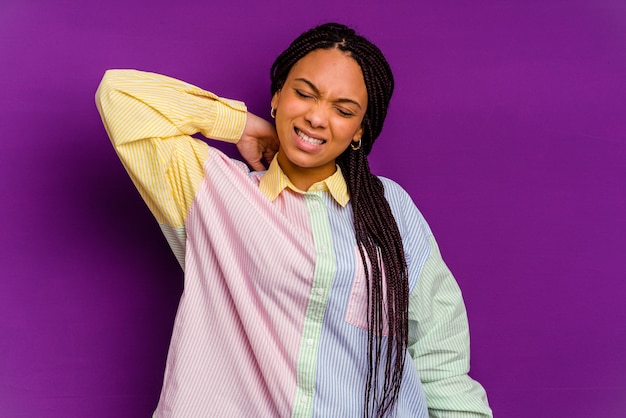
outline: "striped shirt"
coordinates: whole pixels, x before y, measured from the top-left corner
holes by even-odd
[[[274,160],[266,172],[250,172],[246,165],[190,136],[199,133],[212,139],[235,142],[242,136],[247,110],[242,102],[224,99],[192,85],[165,76],[131,70],[111,70],[106,73],[96,94],[97,105],[108,133],[121,160],[159,224],[186,275],[175,323],[156,417],[362,417],[367,369],[367,289],[352,222],[352,211],[345,181],[340,170],[305,192],[295,188]],[[402,385],[393,417],[487,417],[491,415],[483,388],[469,377],[469,334],[465,309],[458,286],[443,261],[429,227],[407,193],[393,181],[381,178],[403,241],[409,276],[409,339]]]

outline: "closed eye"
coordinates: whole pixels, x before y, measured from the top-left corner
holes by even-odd
[[[337,108],[338,113],[342,116],[347,117],[352,117],[356,115],[353,112],[345,110],[346,109]]]
[[[314,97],[300,90],[296,89],[294,89],[294,91],[296,94],[298,96],[302,98],[311,98]]]

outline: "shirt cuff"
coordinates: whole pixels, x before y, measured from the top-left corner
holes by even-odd
[[[219,98],[214,103],[214,107],[211,117],[213,123],[210,124],[211,129],[203,133],[206,137],[232,143],[237,143],[243,134],[247,118],[247,108],[243,102],[234,100]]]

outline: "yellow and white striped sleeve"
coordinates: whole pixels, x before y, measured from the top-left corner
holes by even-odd
[[[163,75],[133,70],[110,70],[105,73],[96,94],[96,103],[106,129],[117,153],[142,197],[161,226],[173,230],[182,228],[188,211],[203,177],[203,167],[208,157],[209,149],[207,144],[190,136],[199,132],[206,137],[236,143],[242,134],[247,116],[245,105],[241,102],[221,98],[190,84]]]

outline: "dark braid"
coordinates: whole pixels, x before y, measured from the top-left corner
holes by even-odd
[[[363,132],[360,149],[354,150],[350,147],[336,160],[346,180],[353,210],[355,234],[366,276],[367,290],[370,295],[368,325],[368,372],[365,392],[364,415],[382,417],[387,413],[394,411],[401,384],[408,339],[408,276],[402,241],[397,224],[384,194],[383,183],[370,172],[367,157],[375,140],[381,132],[394,87],[394,82],[390,67],[380,50],[373,44],[344,25],[329,23],[312,29],[302,34],[276,59],[271,69],[271,90],[272,96],[281,89],[292,66],[310,52],[320,49],[338,49],[350,55],[361,67],[368,95],[368,106],[362,122]],[[383,331],[386,325],[389,332],[384,363],[384,380],[381,392],[379,388],[379,378],[383,348]],[[367,260],[371,260],[371,276]]]

